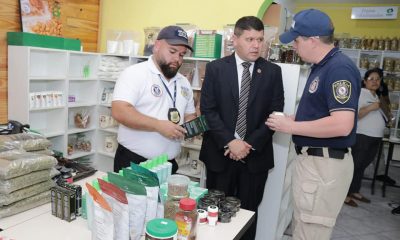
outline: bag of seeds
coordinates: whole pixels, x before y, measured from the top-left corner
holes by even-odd
[[[47,169],[43,170],[37,171],[14,178],[4,180],[0,178],[0,194],[8,194],[12,192],[32,185],[41,182],[45,181],[50,179],[51,175],[51,171],[50,169]]]
[[[42,150],[47,148],[51,146],[51,142],[41,135],[28,133],[19,133],[21,134],[1,135],[0,136],[0,152],[3,151],[11,150],[16,149],[22,149],[26,151],[31,151]]]
[[[10,156],[4,158],[0,158],[0,179],[4,179],[3,180],[21,176],[28,173],[45,169],[49,169],[53,167],[57,164],[57,160],[54,157],[45,155],[29,153],[22,153],[22,154]]]
[[[93,199],[93,213],[95,217],[95,221],[93,221],[91,230],[92,232],[92,239],[113,240],[114,236],[114,224],[113,219],[112,210],[109,204],[106,200],[94,187],[87,183],[86,184],[89,193]]]
[[[146,208],[147,210],[146,190],[144,186],[133,182],[126,178],[115,173],[108,172],[108,178],[110,182],[118,187],[125,192],[128,201],[129,215],[129,235],[131,240],[138,240],[141,238],[142,230],[145,226]]]
[[[145,223],[157,217],[157,211],[158,207],[157,207],[159,196],[159,187],[157,178],[147,175],[138,173],[133,171],[132,169],[124,168],[123,171],[123,176],[135,183],[142,185],[145,187],[147,195],[147,207],[146,212]],[[145,232],[145,225],[142,232],[143,236]]]
[[[0,206],[7,205],[32,196],[50,190],[51,187],[55,186],[55,185],[54,181],[53,181],[49,179],[49,180],[36,184],[17,190],[12,192],[8,194],[0,194]]]
[[[47,203],[50,202],[50,191],[46,191],[30,197],[29,197],[11,204],[6,206],[0,207],[0,219],[6,217],[11,216],[16,214],[36,207]]]
[[[129,240],[129,212],[128,201],[126,195],[126,193],[113,184],[107,182],[101,179],[98,179],[99,185],[102,191],[102,195],[106,200],[110,204],[112,211],[114,226],[114,240]]]

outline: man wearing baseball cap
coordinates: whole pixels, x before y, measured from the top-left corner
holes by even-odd
[[[338,215],[345,199],[353,176],[353,161],[350,148],[356,141],[356,129],[361,78],[358,69],[352,61],[337,48],[333,44],[334,27],[328,15],[316,9],[308,9],[295,14],[291,28],[280,36],[280,41],[286,44],[292,42],[294,48],[303,61],[313,64],[308,78],[295,116],[270,115],[266,123],[272,130],[292,134],[297,154],[293,172],[292,185],[294,202],[293,235],[293,240],[329,240]]]
[[[184,122],[195,118],[195,110],[191,85],[187,79],[182,75],[178,71],[183,61],[183,57],[188,49],[192,51],[186,32],[178,26],[167,26],[160,31],[153,47],[153,53],[147,61],[130,66],[123,71],[117,81],[114,89],[112,105],[112,117],[120,123],[118,131],[118,146],[114,161],[114,171],[118,172],[122,168],[130,166],[131,162],[139,163],[166,153],[172,165],[172,173],[176,172],[178,168],[175,158],[180,153],[180,140],[184,138],[185,129],[180,126]]]

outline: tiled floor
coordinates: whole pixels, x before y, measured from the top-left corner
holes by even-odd
[[[393,202],[392,206],[400,203],[400,188],[387,187],[386,192],[386,197],[382,198],[381,182],[377,181],[375,188],[375,194],[371,196],[371,181],[364,180],[361,192],[366,197],[371,199],[371,203],[367,204],[358,202],[359,206],[356,208],[344,205],[337,220],[331,239],[334,240],[400,240],[400,215],[395,216],[391,214],[392,207],[388,205]],[[396,180],[399,185],[400,183],[400,168],[391,166],[389,176]],[[285,235],[283,239],[292,239],[286,236]],[[367,168],[366,175],[370,173]]]

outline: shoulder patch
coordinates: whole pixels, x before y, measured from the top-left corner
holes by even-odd
[[[184,98],[188,99],[189,97],[189,91],[190,91],[187,87],[183,86],[181,86],[181,94]]]
[[[342,104],[346,103],[350,98],[351,96],[351,82],[347,80],[339,80],[335,82],[332,85],[333,94],[336,101]]]

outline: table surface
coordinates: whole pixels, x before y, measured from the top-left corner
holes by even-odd
[[[23,240],[27,239],[32,240],[60,239],[61,240],[81,240],[91,239],[91,233],[87,226],[87,221],[80,217],[71,222],[59,219],[51,214],[51,204],[49,203],[35,208],[0,220],[0,228],[4,230],[0,232],[0,236],[7,237],[12,239]],[[199,225],[197,232],[197,239],[201,240],[218,239],[222,240],[239,239],[240,237],[248,227],[254,220],[254,212],[242,209],[240,210],[230,223],[218,223],[215,227],[207,225]],[[86,182],[104,175],[102,172],[96,172],[96,174],[90,177],[77,182],[77,183],[82,185]]]

